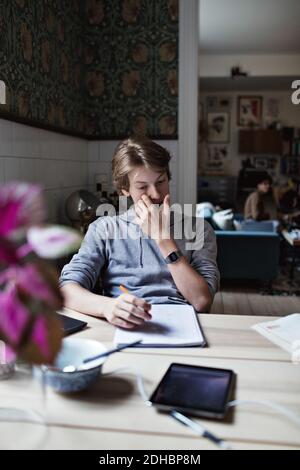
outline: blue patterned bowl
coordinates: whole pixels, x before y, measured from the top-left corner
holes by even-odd
[[[107,351],[107,348],[101,343],[95,340],[79,338],[64,338],[62,348],[54,364],[55,370],[50,368],[44,368],[44,372],[39,368],[35,368],[35,375],[45,382],[44,383],[52,388],[56,391],[62,393],[67,393],[78,392],[86,389],[92,385],[99,377],[101,373],[103,364],[107,358],[105,357],[84,364],[83,360],[98,355]],[[76,366],[75,372],[65,372],[60,369],[70,365]]]

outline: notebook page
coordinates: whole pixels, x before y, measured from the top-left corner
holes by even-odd
[[[198,323],[197,317],[192,306],[188,305],[168,304],[153,304],[151,309],[152,319],[146,322],[141,326],[137,326],[132,330],[117,328],[114,340],[115,344],[125,344],[142,339],[143,341],[142,346],[176,346],[189,346],[204,345],[205,341]]]

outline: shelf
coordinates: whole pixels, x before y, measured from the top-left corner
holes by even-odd
[[[274,129],[239,129],[239,153],[242,154],[265,155],[281,155],[282,153],[283,144],[281,132]]]

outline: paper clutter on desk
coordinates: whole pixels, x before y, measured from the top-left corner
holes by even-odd
[[[253,329],[272,342],[288,352],[291,356],[291,361],[296,364],[300,363],[300,313],[295,313],[272,321],[256,324],[251,327]]]

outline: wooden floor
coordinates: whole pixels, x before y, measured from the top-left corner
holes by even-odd
[[[239,287],[230,286],[226,286],[226,288],[221,288],[221,291],[216,294],[212,308],[210,313],[221,314],[252,315],[275,316],[280,316],[295,313],[300,313],[300,297],[290,296],[261,295],[252,288],[247,289]]]

